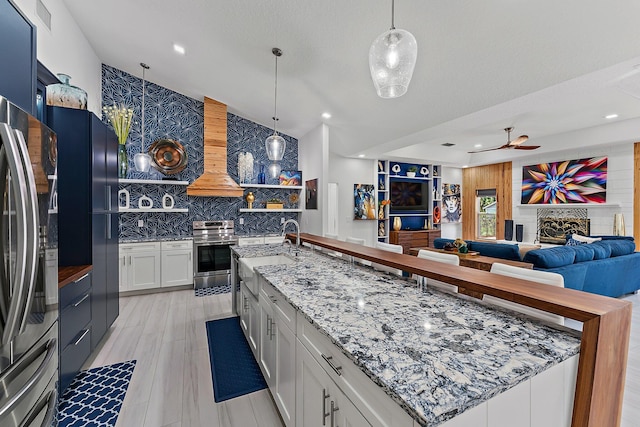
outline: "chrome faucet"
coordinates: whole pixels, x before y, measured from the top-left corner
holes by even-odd
[[[299,248],[300,244],[300,228],[299,224],[296,220],[290,219],[284,222],[282,230],[282,236],[286,236],[285,235],[286,228],[289,223],[293,223],[295,225],[296,229],[296,248]]]

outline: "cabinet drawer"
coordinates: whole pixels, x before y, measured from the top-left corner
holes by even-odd
[[[84,363],[90,355],[91,333],[90,326],[81,330],[77,335],[73,337],[72,341],[62,352],[60,358],[60,370],[61,392],[69,385]]]
[[[66,307],[72,303],[76,302],[78,298],[89,291],[91,287],[91,273],[87,273],[87,274],[73,282],[68,284],[60,289],[60,306],[62,311]]]
[[[282,236],[265,236],[264,239],[264,243],[267,244],[282,244],[284,240],[284,237]]]
[[[259,278],[260,286],[260,294],[259,298],[264,299],[273,305],[274,312],[292,332],[296,332],[296,311],[284,298],[281,293],[277,291],[274,287],[260,276]]]
[[[81,330],[91,322],[91,296],[90,290],[79,296],[60,313],[60,336],[61,348],[63,348],[71,342]]]
[[[244,238],[239,238],[238,241],[238,246],[244,246],[255,245],[264,244],[264,238],[262,237],[246,237]]]
[[[165,241],[161,242],[161,250],[165,251],[166,250],[192,249],[193,245],[193,244],[192,240],[186,240],[182,241]]]
[[[304,318],[303,314],[298,314],[297,327],[297,338],[334,382],[364,416],[372,426],[402,426],[409,427],[413,426],[413,419],[360,369],[325,335],[320,332]]]
[[[144,242],[140,243],[120,244],[119,249],[120,253],[146,252],[149,251],[159,251],[161,246],[161,242],[153,241],[155,242]]]

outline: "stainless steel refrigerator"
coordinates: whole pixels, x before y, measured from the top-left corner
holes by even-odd
[[[58,335],[58,309],[57,266],[54,275],[46,266],[46,254],[57,247],[57,178],[56,170],[57,154],[56,135],[36,119],[0,96],[0,186],[2,209],[0,220],[0,246],[3,257],[0,268],[0,427],[57,425]]]

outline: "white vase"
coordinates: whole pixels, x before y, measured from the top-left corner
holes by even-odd
[[[406,172],[407,177],[414,178],[416,174],[416,172],[408,172],[410,171]]]

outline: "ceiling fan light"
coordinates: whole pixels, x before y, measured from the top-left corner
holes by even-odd
[[[417,43],[415,38],[409,31],[393,28],[376,37],[369,50],[369,63],[371,75],[377,94],[382,98],[394,98],[402,96],[407,92],[414,70],[417,58]]]
[[[265,139],[265,146],[268,158],[272,161],[279,161],[283,159],[284,154],[286,147],[286,142],[283,137],[275,133]]]

